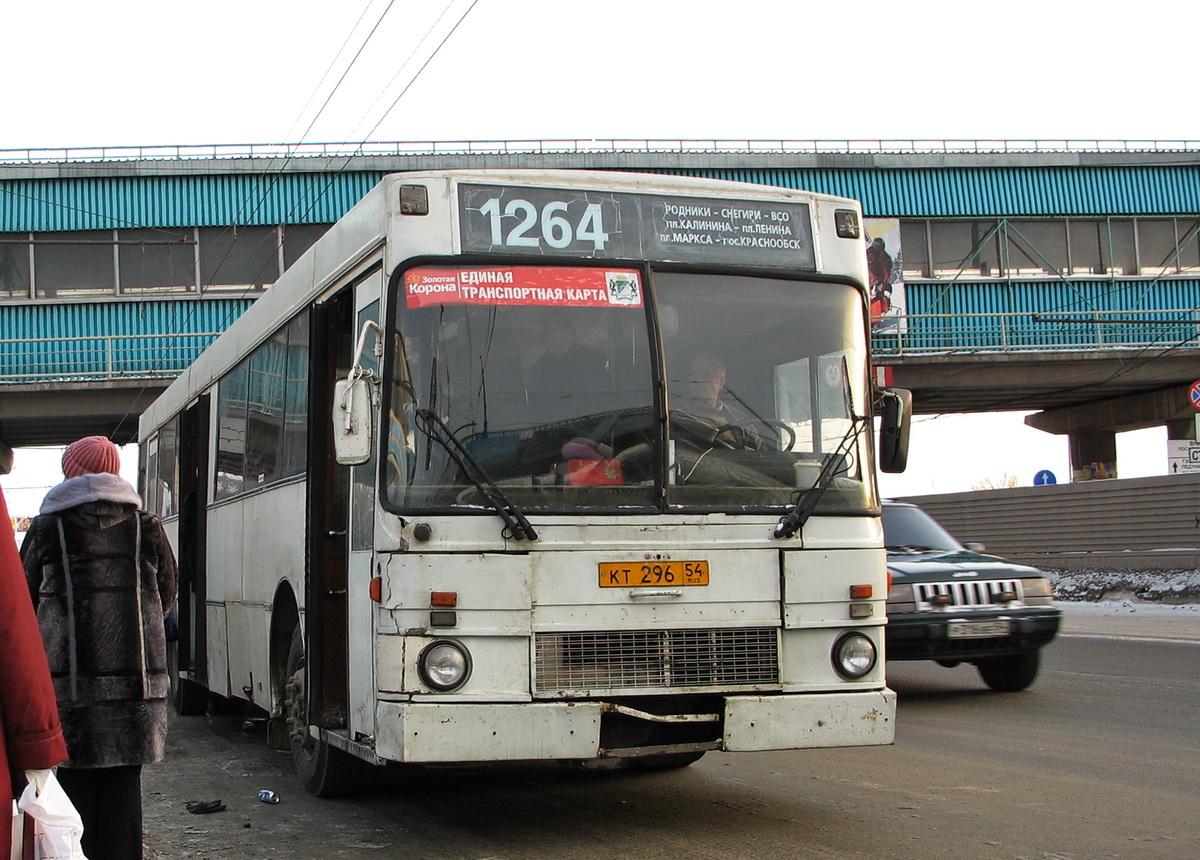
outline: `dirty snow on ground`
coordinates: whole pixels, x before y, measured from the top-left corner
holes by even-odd
[[[1200,570],[1193,569],[1154,571],[1060,570],[1043,568],[1051,581],[1056,599],[1063,601],[1080,601],[1094,603],[1139,603],[1150,602],[1166,605],[1200,605]]]

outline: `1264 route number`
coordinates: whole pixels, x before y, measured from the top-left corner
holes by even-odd
[[[555,201],[547,203],[539,209],[530,201],[518,198],[508,200],[501,211],[501,200],[493,196],[477,210],[488,218],[491,232],[491,241],[494,246],[525,248],[538,248],[542,242],[554,249],[566,249],[576,242],[591,243],[596,251],[603,251],[610,235],[604,230],[602,209],[599,203],[587,203],[577,222],[572,222],[567,202]],[[502,228],[502,219],[516,219],[516,224],[505,234]]]

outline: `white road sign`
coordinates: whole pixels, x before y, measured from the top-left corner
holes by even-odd
[[[1168,474],[1200,474],[1200,441],[1192,440],[1168,440]]]

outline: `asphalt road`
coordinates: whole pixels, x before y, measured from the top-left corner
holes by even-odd
[[[292,774],[290,756],[268,750],[236,717],[193,717],[174,720],[166,763],[145,769],[147,858],[443,858],[461,860],[531,860],[535,858],[968,858],[1048,860],[1194,860],[1200,853],[1195,811],[1200,789],[1200,611],[1167,622],[1154,613],[1133,617],[1069,614],[1068,634],[1050,645],[1038,683],[1022,694],[989,693],[969,666],[949,670],[930,664],[893,664],[888,670],[900,700],[896,745],[886,748],[711,755],[686,770],[656,774],[581,772],[553,766],[417,771],[355,799],[320,800],[305,795]],[[193,816],[183,806],[189,800],[224,800],[225,812]],[[283,800],[274,806],[258,802],[257,790],[275,788]]]

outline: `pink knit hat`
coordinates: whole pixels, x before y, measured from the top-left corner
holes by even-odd
[[[96,435],[83,438],[69,445],[63,455],[62,466],[65,477],[69,479],[83,475],[105,473],[118,474],[120,469],[119,450],[115,444],[105,437]]]

